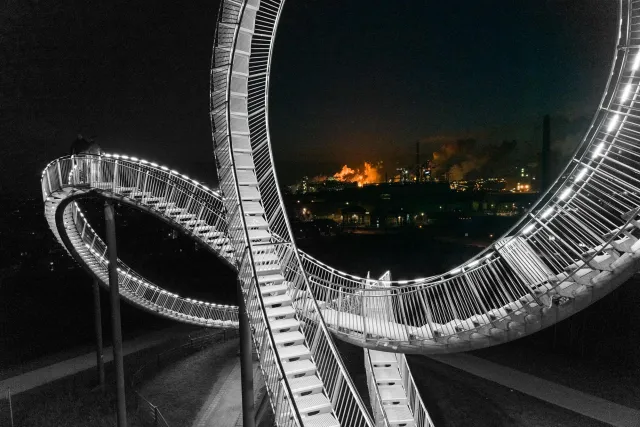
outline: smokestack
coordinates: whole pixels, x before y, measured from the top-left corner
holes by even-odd
[[[542,146],[540,172],[540,192],[543,192],[548,189],[551,184],[550,167],[550,147],[551,143],[550,134],[550,115],[545,115],[543,119],[543,133]]]
[[[416,182],[421,182],[422,176],[421,178],[420,163],[420,152],[419,141],[416,141]]]

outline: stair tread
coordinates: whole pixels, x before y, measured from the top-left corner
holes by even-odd
[[[271,234],[266,230],[262,229],[250,229],[246,231],[248,231],[249,239],[253,241],[254,240],[260,240],[269,239],[271,238]]]
[[[274,333],[274,340],[276,345],[299,341],[304,341],[304,336],[301,332],[297,331],[290,331],[286,332]]]
[[[266,295],[272,293],[276,293],[281,294],[286,292],[288,288],[287,284],[281,283],[283,284],[270,285],[260,286],[259,288],[262,295]]]
[[[280,295],[264,297],[263,300],[265,306],[270,306],[274,305],[279,304],[291,305],[291,298],[286,294],[282,294]]]
[[[292,306],[288,305],[286,306],[271,308],[267,307],[266,310],[267,316],[268,318],[281,317],[290,317],[295,315],[295,310]]]
[[[381,398],[383,401],[390,401],[405,400],[407,399],[405,390],[404,390],[403,386],[399,384],[393,385],[381,385],[378,387]]]
[[[268,283],[277,283],[275,284],[281,283],[284,281],[284,277],[282,274],[278,273],[263,273],[265,274],[258,273],[258,283],[261,285]]]
[[[247,227],[251,227],[256,228],[260,227],[264,228],[268,228],[268,224],[266,220],[261,216],[245,216],[245,220]]]
[[[340,424],[333,415],[329,413],[320,414],[303,418],[303,427],[339,427]]]
[[[243,208],[245,215],[260,215],[264,214],[264,209],[260,203],[255,201],[247,201],[242,203]]]
[[[327,397],[322,393],[316,393],[295,398],[296,406],[300,412],[312,412],[318,410],[326,409],[331,407],[331,403]]]
[[[310,351],[307,346],[300,344],[302,345],[297,345],[280,348],[278,349],[278,353],[281,359],[287,359],[297,357],[307,356],[310,355]]]
[[[298,328],[300,323],[297,319],[293,318],[285,318],[287,319],[273,320],[270,322],[271,330],[275,331],[288,328]]]
[[[300,360],[292,362],[283,363],[282,365],[286,375],[295,375],[307,372],[311,372],[315,373],[316,369],[315,365],[312,361],[308,359],[303,359],[305,360]]]
[[[378,351],[374,350],[370,350],[370,354],[371,360],[373,364],[384,364],[397,363],[396,355],[394,353]]]
[[[399,424],[406,425],[413,425],[415,421],[411,412],[411,411],[407,405],[384,405],[383,407],[389,421],[391,425]]]
[[[376,381],[400,381],[401,377],[397,368],[387,368],[373,367],[374,372]]]
[[[314,389],[322,388],[323,384],[318,377],[313,375],[289,379],[289,384],[291,389],[293,393],[302,393],[310,391]]]

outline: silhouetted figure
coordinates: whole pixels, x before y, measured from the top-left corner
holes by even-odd
[[[89,139],[85,139],[81,134],[78,134],[76,140],[72,143],[70,151],[72,155],[85,154],[89,154],[100,155],[102,151],[100,147],[93,138]]]

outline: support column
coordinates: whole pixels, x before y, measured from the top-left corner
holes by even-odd
[[[237,291],[238,297],[240,332],[241,380],[242,388],[243,427],[255,427],[254,408],[253,375],[252,347],[251,340],[251,333],[249,325],[249,321],[241,286],[240,280],[238,280]]]
[[[100,297],[98,281],[94,278],[93,283],[93,291],[94,313],[94,321],[96,345],[96,353],[97,371],[99,382],[99,386],[101,390],[104,390],[105,380],[104,359],[103,350],[103,340],[101,318],[101,312]]]
[[[124,375],[122,340],[118,276],[117,267],[117,259],[115,218],[113,205],[110,201],[106,201],[104,207],[109,266],[108,264],[112,331],[113,351],[116,380],[117,414],[117,427],[127,427],[126,414],[125,388]]]

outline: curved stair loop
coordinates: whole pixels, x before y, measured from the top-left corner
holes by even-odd
[[[60,158],[50,163],[42,173],[42,183],[45,206],[45,216],[55,237],[74,259],[104,286],[108,288],[108,275],[105,242],[98,236],[78,206],[77,201],[96,196],[113,199],[151,214],[192,238],[229,264],[229,249],[220,239],[226,234],[224,217],[218,208],[221,204],[219,197],[215,192],[185,177],[137,159],[133,161],[119,157],[86,155]],[[146,310],[187,323],[216,328],[238,328],[238,307],[217,304],[181,297],[152,283],[118,259],[118,280],[122,298]],[[196,220],[190,218],[194,216],[191,212],[197,212]]]

